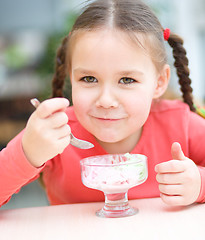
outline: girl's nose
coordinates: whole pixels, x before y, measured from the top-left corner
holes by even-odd
[[[98,107],[109,108],[117,108],[118,106],[118,102],[116,96],[116,94],[114,94],[114,90],[113,90],[110,88],[106,87],[106,89],[104,86],[104,88],[100,90],[96,103],[97,108]]]

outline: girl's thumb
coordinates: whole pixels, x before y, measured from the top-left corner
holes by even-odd
[[[171,150],[172,158],[176,160],[185,160],[186,158],[184,155],[183,150],[182,152],[181,146],[178,142],[174,142],[172,145]]]

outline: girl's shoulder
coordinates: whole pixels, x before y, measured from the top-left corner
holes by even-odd
[[[182,112],[186,113],[190,112],[189,107],[187,104],[179,100],[171,100],[162,99],[154,101],[151,107],[151,113],[164,113]]]
[[[163,99],[153,102],[153,103],[151,107],[150,116],[151,119],[155,119],[159,122],[163,122],[170,123],[168,122],[179,124],[177,123],[181,122],[185,125],[187,123],[198,123],[203,125],[204,127],[205,122],[203,117],[202,117],[196,112],[192,112],[187,104],[179,100],[168,100]]]

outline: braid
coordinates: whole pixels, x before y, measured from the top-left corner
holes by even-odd
[[[180,89],[182,93],[182,95],[184,102],[188,104],[190,109],[190,110],[195,112],[195,108],[193,104],[193,99],[192,92],[193,90],[191,86],[191,80],[189,77],[190,72],[188,66],[188,60],[186,55],[186,51],[183,46],[183,41],[179,36],[172,33],[171,33],[169,38],[168,41],[169,45],[173,48],[173,55],[175,60],[174,65],[176,67],[178,78],[179,76],[179,83],[181,87]]]
[[[66,49],[68,38],[69,37],[65,37],[63,40],[61,45],[57,52],[56,61],[55,73],[52,82],[52,97],[63,97],[63,89],[65,81],[66,75],[66,63],[65,65],[66,59]]]

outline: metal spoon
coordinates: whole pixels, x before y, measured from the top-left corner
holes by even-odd
[[[95,146],[91,143],[87,141],[76,138],[72,133],[70,133],[71,141],[70,139],[70,144],[78,148],[83,149],[89,149],[94,147]],[[34,98],[35,99],[31,99],[30,101],[32,105],[36,108],[40,105],[40,101],[38,99]]]

